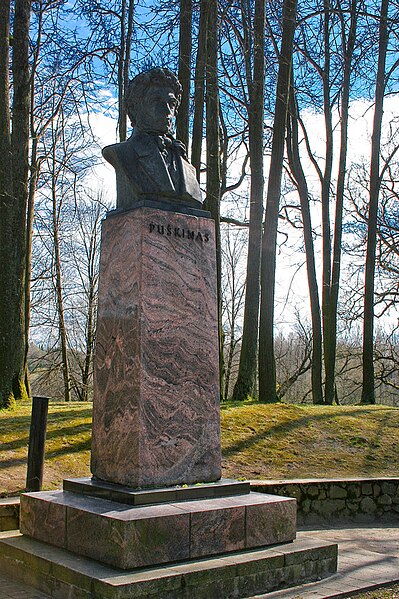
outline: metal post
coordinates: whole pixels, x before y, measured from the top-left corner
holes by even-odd
[[[32,399],[32,410],[30,430],[27,471],[26,488],[27,491],[40,491],[42,486],[45,450],[46,430],[49,397],[34,396]]]

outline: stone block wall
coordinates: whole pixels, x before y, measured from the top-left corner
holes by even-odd
[[[377,479],[366,478],[362,479],[326,479],[279,481],[251,481],[251,489],[256,491],[297,498],[298,524],[307,524],[324,523],[334,521],[362,522],[399,520],[399,478],[383,478]]]
[[[19,527],[19,498],[11,497],[13,498],[0,498],[0,532],[4,531],[13,530],[17,530]]]

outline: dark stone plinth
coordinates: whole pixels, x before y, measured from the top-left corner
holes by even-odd
[[[116,209],[108,211],[107,218],[115,216],[124,212],[133,211],[142,208],[153,208],[171,212],[186,214],[192,216],[197,216],[207,218],[211,218],[211,213],[206,210],[190,207],[178,202],[168,201],[163,201],[156,198],[151,199],[147,198],[136,202],[132,206],[127,209]]]
[[[143,567],[245,550],[292,541],[296,535],[296,503],[293,499],[255,493],[219,498],[175,502],[133,507],[107,500],[68,492],[57,491],[22,494],[21,499],[21,532],[28,536],[113,566],[124,569]]]
[[[143,505],[174,502],[179,501],[218,498],[236,495],[246,494],[250,492],[250,482],[237,481],[228,479],[221,479],[213,483],[206,483],[195,485],[190,485],[170,487],[166,487],[155,489],[134,489],[111,483],[93,478],[85,477],[87,478],[64,479],[63,484],[64,491],[68,491],[79,494],[110,500],[129,505]]]
[[[219,415],[219,372],[215,241],[214,224],[212,219],[146,207],[116,214],[104,221],[102,234],[93,408],[92,474],[99,479],[136,488],[159,487],[220,480],[221,474],[220,424]]]
[[[215,558],[195,560],[161,567],[123,572],[91,560],[22,536],[14,531],[10,533],[0,533],[0,570],[52,596],[61,599],[148,599],[240,599],[328,577],[337,571],[337,544],[315,541],[305,538],[275,547],[235,553]]]

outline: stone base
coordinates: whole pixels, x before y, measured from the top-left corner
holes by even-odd
[[[0,569],[7,574],[35,587],[55,599],[140,599],[241,599],[326,577],[335,573],[337,568],[337,544],[306,539],[271,548],[236,553],[205,560],[196,560],[150,569],[123,572],[26,537],[14,531],[0,534]]]
[[[27,536],[122,569],[138,568],[252,549],[292,541],[296,534],[296,499],[253,493],[219,498],[177,501],[139,506],[133,506],[65,491],[24,493],[21,497],[21,532]]]

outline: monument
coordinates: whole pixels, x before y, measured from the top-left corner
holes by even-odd
[[[156,68],[134,77],[126,93],[127,111],[135,128],[127,141],[104,148],[103,155],[115,167],[117,183],[117,206],[103,221],[100,273],[93,410],[91,477],[64,480],[63,491],[28,493],[21,496],[21,537],[1,541],[0,563],[21,572],[20,564],[35,564],[35,586],[55,596],[76,599],[124,598],[205,599],[242,598],[329,575],[336,570],[337,551],[336,544],[296,541],[296,499],[250,492],[250,483],[222,479],[219,413],[218,333],[214,223],[201,203],[201,191],[183,145],[172,136],[172,125],[179,103],[181,88],[176,76],[168,70]]]
[[[127,112],[134,126],[133,133],[127,141],[104,148],[103,155],[115,167],[117,183],[117,210],[106,219],[103,230],[101,259],[93,423],[92,472],[97,478],[134,487],[146,487],[216,481],[221,475],[219,420],[218,330],[217,324],[215,242],[213,222],[202,208],[201,193],[194,168],[187,160],[184,146],[171,136],[172,121],[179,103],[181,86],[174,74],[164,69],[153,69],[134,78],[129,85],[126,98]]]

